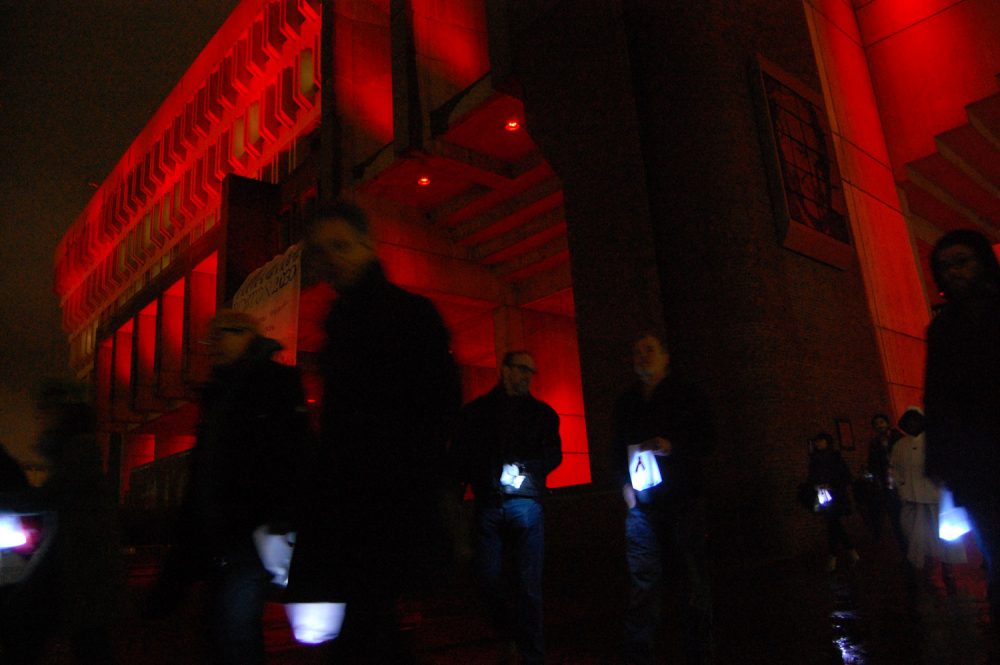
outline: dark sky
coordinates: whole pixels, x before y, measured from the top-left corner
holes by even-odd
[[[24,458],[34,430],[29,395],[41,377],[66,373],[68,352],[57,300],[52,291],[53,254],[56,244],[89,200],[96,184],[101,182],[187,68],[236,5],[239,0],[89,0],[0,0],[0,280],[0,441]]]

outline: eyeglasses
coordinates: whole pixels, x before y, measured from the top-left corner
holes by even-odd
[[[522,364],[512,363],[507,365],[507,366],[521,371],[530,374],[528,375],[533,375],[537,373],[536,368]]]

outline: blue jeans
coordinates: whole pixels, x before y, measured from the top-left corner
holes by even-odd
[[[542,582],[544,551],[544,522],[542,505],[532,498],[507,498],[498,505],[479,505],[477,512],[476,572],[491,617],[501,631],[513,635],[519,651],[525,663],[534,664],[544,662]],[[502,581],[504,546],[511,548],[516,568],[517,582],[512,613]]]
[[[657,662],[654,648],[660,619],[664,554],[670,549],[681,568],[681,576],[686,584],[686,601],[682,610],[685,651],[688,663],[710,663],[713,656],[712,613],[711,589],[705,566],[704,523],[700,506],[686,506],[682,509],[646,512],[638,507],[629,510],[626,520],[626,555],[630,576],[630,597],[625,623],[625,654],[628,665],[646,665]]]

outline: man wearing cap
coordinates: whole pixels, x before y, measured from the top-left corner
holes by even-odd
[[[264,569],[254,544],[254,531],[287,532],[294,501],[293,489],[298,485],[297,467],[300,463],[307,420],[301,381],[297,369],[276,362],[270,357],[282,347],[275,341],[260,335],[254,318],[243,312],[222,309],[211,322],[209,341],[213,365],[211,377],[202,390],[200,419],[193,456],[192,476],[183,512],[188,529],[181,547],[190,552],[194,548],[195,565],[209,569],[213,606],[210,611],[215,663],[249,665],[265,663],[262,615],[269,575]]]
[[[453,465],[462,484],[471,484],[475,496],[476,514],[476,573],[492,619],[502,633],[513,637],[523,662],[529,664],[544,663],[542,584],[544,549],[544,523],[541,499],[545,491],[546,476],[560,464],[562,458],[558,415],[550,406],[530,395],[530,383],[537,370],[534,359],[526,350],[507,352],[502,360],[499,383],[488,393],[472,401],[463,408],[452,446]],[[502,573],[505,548],[509,548],[517,562],[513,612],[507,607]]]

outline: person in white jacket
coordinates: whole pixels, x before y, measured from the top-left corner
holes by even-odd
[[[924,414],[918,407],[909,407],[899,419],[899,428],[908,435],[898,441],[893,449],[890,460],[890,470],[892,481],[897,489],[902,502],[901,515],[901,525],[908,543],[907,558],[913,572],[922,574],[925,580],[929,581],[933,573],[934,559],[941,561],[942,580],[948,593],[952,596],[957,590],[950,565],[967,562],[963,541],[948,542],[941,540],[938,535],[940,487],[926,476],[924,470],[925,449]]]

